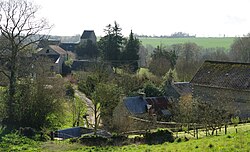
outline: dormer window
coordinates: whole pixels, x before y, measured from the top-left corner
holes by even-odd
[[[49,53],[49,49],[48,50],[47,48],[46,53]]]

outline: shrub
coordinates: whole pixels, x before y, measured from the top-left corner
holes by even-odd
[[[145,138],[145,142],[148,144],[161,144],[165,142],[173,142],[174,140],[173,133],[168,130],[159,130],[156,132],[150,133],[146,133]]]
[[[128,138],[126,136],[122,135],[113,135],[111,138],[110,142],[109,140],[109,145],[117,146],[126,145],[128,141]]]
[[[26,137],[22,136],[17,133],[10,133],[12,134],[7,134],[1,138],[0,149],[0,151],[12,151],[10,152],[19,151],[25,151],[23,150],[30,151],[38,151],[39,147],[39,143],[33,140]]]
[[[152,97],[163,96],[163,93],[160,88],[155,85],[151,82],[149,82],[145,84],[144,89],[144,93],[145,93],[147,97]]]
[[[26,137],[30,138],[35,136],[35,130],[33,128],[29,127],[26,127],[22,128],[22,126],[19,130],[21,135],[25,136]]]
[[[66,87],[66,95],[73,98],[74,96],[75,91],[72,85],[71,84],[67,84]]]
[[[106,146],[108,142],[108,138],[106,138],[101,136],[88,135],[81,137],[79,140],[81,144],[88,146]]]
[[[182,140],[181,138],[177,138],[175,141],[176,142],[178,143],[183,141]]]

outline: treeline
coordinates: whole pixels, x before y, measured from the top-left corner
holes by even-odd
[[[167,35],[159,35],[161,36],[152,35],[154,36],[150,35],[141,35],[135,34],[136,37],[141,38],[194,38],[197,36],[195,35],[189,35],[188,33],[180,32],[176,32],[170,35],[171,36]]]
[[[205,60],[225,61],[232,62],[237,62],[250,63],[250,34],[240,38],[236,38],[231,46],[229,50],[227,50],[224,48],[204,48],[194,43],[176,44],[169,46],[165,46],[161,45],[156,48],[154,48],[152,53],[149,59],[149,70],[153,73],[158,76],[163,76],[170,70],[174,71],[176,76],[176,81],[190,81],[193,76],[200,66]],[[146,49],[152,49],[149,45]]]

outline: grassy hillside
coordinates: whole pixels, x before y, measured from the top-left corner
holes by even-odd
[[[154,47],[161,44],[165,45],[169,45],[181,43],[181,44],[189,42],[197,43],[196,44],[205,48],[212,48],[219,47],[223,47],[227,49],[230,48],[230,47],[233,42],[235,38],[234,37],[216,38],[205,38],[200,37],[196,38],[139,38],[143,45],[145,46],[148,44],[152,45]]]
[[[225,152],[238,151],[250,151],[250,124],[243,124],[238,126],[238,132],[236,135],[234,128],[232,127],[229,128],[229,132],[226,136],[221,132],[219,136],[213,136],[205,137],[198,139],[191,139],[191,137],[189,141],[183,141],[179,142],[175,141],[174,143],[167,143],[156,145],[134,145],[136,144],[126,146],[118,147],[114,146],[100,147],[89,147],[74,143],[75,144],[70,144],[64,141],[52,142],[48,142],[42,145],[42,150],[47,152],[52,151],[61,151],[84,152],[82,151],[91,152],[89,151],[96,152],[104,151],[107,152],[111,151],[116,152],[145,152],[143,151],[150,152],[180,152],[203,151],[221,151]]]

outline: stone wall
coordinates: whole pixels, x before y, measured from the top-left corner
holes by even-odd
[[[220,100],[228,101],[228,103],[231,103],[235,109],[235,114],[240,116],[242,118],[250,118],[250,91],[236,90],[230,89],[226,89],[211,87],[200,86],[194,85],[193,88],[193,97],[195,98],[199,98],[204,101],[208,101],[211,102],[215,101],[216,102],[220,102]]]

